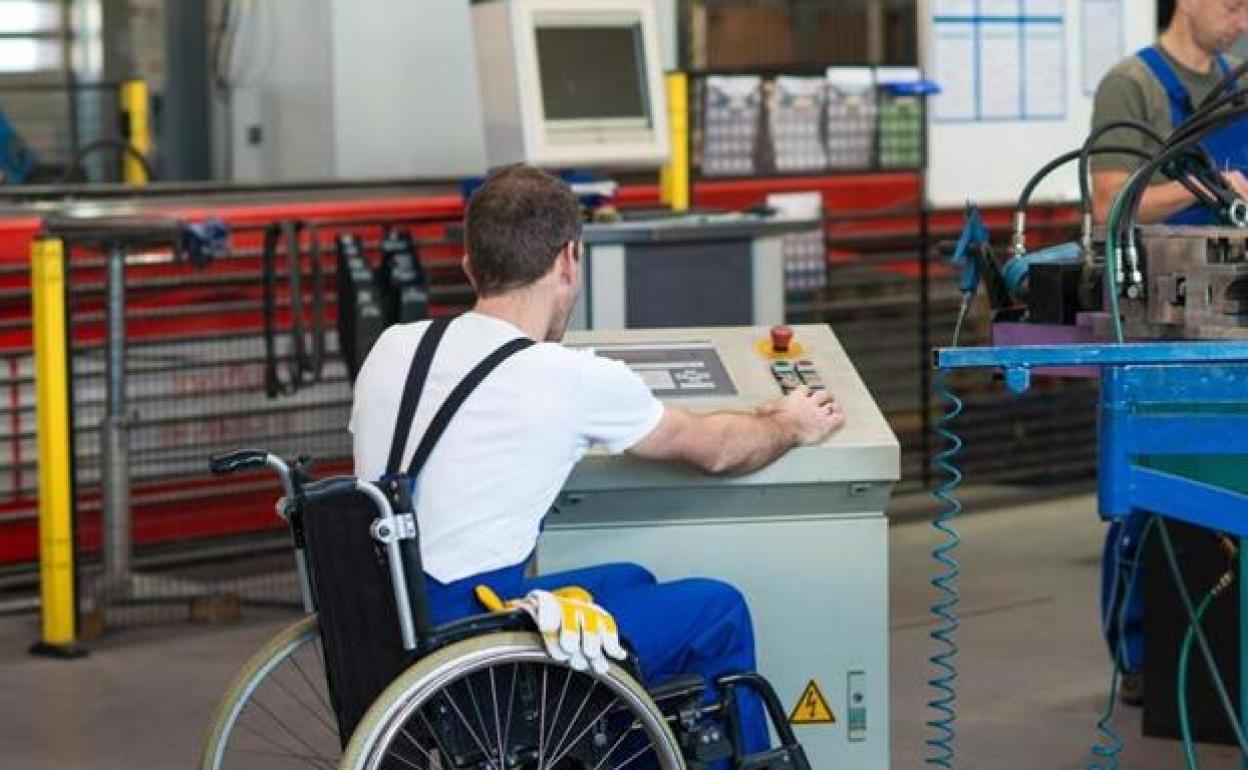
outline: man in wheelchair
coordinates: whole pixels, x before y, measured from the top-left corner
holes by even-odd
[[[572,469],[592,445],[654,461],[685,463],[710,474],[744,474],[770,463],[795,445],[820,442],[843,423],[843,412],[828,393],[800,390],[750,411],[696,414],[658,402],[640,378],[623,364],[559,345],[580,287],[580,213],[577,199],[563,183],[532,167],[512,166],[493,173],[471,198],[466,213],[464,270],[479,295],[474,309],[456,319],[391,326],[377,341],[358,374],[351,422],[356,474],[360,479],[410,479],[431,621],[438,624],[490,610],[521,608],[534,617],[550,655],[579,669],[607,670],[607,659],[624,657],[615,629],[635,654],[643,684],[650,690],[692,673],[706,680],[706,699],[718,697],[717,679],[755,668],[753,631],[746,601],[733,586],[706,578],[660,583],[640,565],[614,564],[534,578],[526,574],[546,514]],[[740,755],[765,752],[769,745],[767,718],[757,692],[743,687],[734,698]]]

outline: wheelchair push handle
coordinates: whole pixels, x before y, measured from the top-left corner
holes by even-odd
[[[296,469],[293,473],[291,467],[279,457],[266,451],[253,449],[245,449],[211,457],[209,463],[209,468],[214,475],[225,476],[239,471],[265,467],[273,469],[279,476],[286,499],[290,501],[296,500],[299,490],[299,479],[296,478],[296,474],[303,471],[307,463],[305,458],[296,461]]]
[[[209,461],[209,468],[214,475],[223,476],[232,474],[238,471],[262,467],[266,465],[269,454],[263,450],[245,449],[231,452],[221,455],[212,456]]]

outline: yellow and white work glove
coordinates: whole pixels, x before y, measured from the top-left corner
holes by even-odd
[[[608,670],[610,658],[622,661],[628,656],[620,642],[616,621],[606,610],[594,603],[591,594],[578,587],[561,588],[554,591],[534,590],[522,598],[503,602],[489,586],[479,585],[474,589],[477,599],[488,611],[497,612],[519,608],[527,612],[536,623],[549,656],[556,661],[567,663],[575,670],[582,671],[592,667],[600,675]]]

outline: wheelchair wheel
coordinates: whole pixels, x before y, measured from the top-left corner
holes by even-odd
[[[653,768],[684,770],[680,750],[660,711],[638,682],[614,664],[605,676],[575,671],[548,658],[537,635],[529,633],[495,633],[455,643],[419,661],[400,676],[370,707],[351,738],[339,768],[343,770],[613,770]]]
[[[337,724],[328,695],[317,618],[313,615],[304,618],[277,634],[245,664],[218,704],[204,743],[199,766],[201,770],[285,770],[289,768],[333,768],[342,754]]]

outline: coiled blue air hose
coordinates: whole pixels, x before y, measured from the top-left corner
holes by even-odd
[[[931,582],[939,596],[930,609],[939,624],[930,634],[938,649],[929,659],[936,671],[928,683],[935,695],[927,704],[933,715],[926,725],[935,733],[925,741],[930,750],[926,764],[951,770],[955,754],[956,722],[956,682],[958,675],[955,661],[958,651],[955,635],[961,623],[956,610],[962,596],[956,584],[961,567],[954,554],[962,539],[952,523],[964,510],[955,494],[964,477],[955,462],[964,444],[951,425],[962,412],[964,406],[948,382],[949,373],[943,370],[937,373],[935,384],[946,410],[936,423],[936,431],[944,441],[944,448],[934,456],[933,463],[944,479],[933,493],[941,505],[941,510],[934,521],[934,526],[943,537],[943,541],[931,552],[939,571]]]

